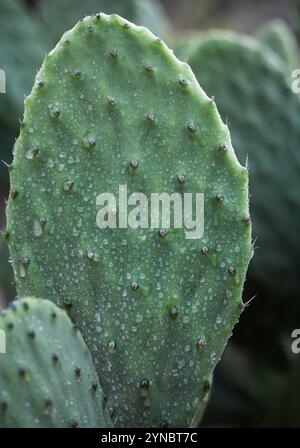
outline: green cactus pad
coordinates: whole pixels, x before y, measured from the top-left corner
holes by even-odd
[[[300,107],[299,95],[294,94],[291,87],[291,79],[286,77],[286,68],[279,58],[265,46],[252,38],[233,33],[217,31],[201,36],[197,49],[192,52],[188,59],[200,83],[210,95],[214,95],[222,116],[229,123],[233,142],[240,160],[244,161],[249,157],[250,185],[254,234],[257,240],[258,249],[250,270],[251,275],[280,295],[284,296],[298,294],[299,286],[300,245],[298,236],[298,224],[300,217],[300,207],[298,182],[300,165],[299,149],[300,129],[299,125]]]
[[[256,38],[265,44],[281,57],[284,63],[286,63],[289,77],[291,75],[291,71],[297,67],[298,59],[298,53],[297,42],[295,37],[285,22],[279,19],[275,19],[259,27],[255,34]]]
[[[0,315],[0,330],[6,334],[6,353],[0,353],[0,428],[7,427],[15,428],[52,427],[111,427],[110,419],[105,409],[105,402],[98,378],[92,364],[90,353],[78,330],[76,330],[65,312],[50,302],[45,300],[27,298],[12,303],[10,309],[4,310]]]
[[[54,294],[59,305],[65,307],[82,332],[89,347],[115,422],[120,426],[182,426],[195,425],[204,408],[212,373],[243,307],[241,297],[245,274],[252,252],[248,204],[248,172],[239,163],[232,148],[228,128],[222,122],[214,102],[200,88],[189,66],[177,60],[164,43],[147,30],[129,23],[118,16],[101,15],[86,18],[67,33],[45,60],[31,94],[26,100],[24,127],[15,146],[15,157],[11,172],[11,192],[7,212],[9,239],[19,296],[31,294],[51,299]],[[126,185],[129,194],[142,191],[149,200],[151,193],[204,193],[205,229],[202,239],[187,239],[183,228],[171,228],[166,232],[157,228],[99,229],[96,224],[97,212],[96,197],[103,192],[111,192],[118,197],[119,185]]]
[[[191,30],[191,31],[179,33],[173,38],[172,45],[173,50],[177,57],[185,62],[186,62],[188,57],[194,49],[198,47],[201,36],[205,33],[195,30]]]

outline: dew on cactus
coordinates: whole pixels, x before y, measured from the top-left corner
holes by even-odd
[[[90,375],[89,387],[105,394],[108,411],[116,426],[123,427],[185,427],[197,425],[206,405],[211,376],[241,311],[241,297],[246,270],[252,254],[250,221],[246,227],[243,219],[248,215],[248,174],[238,161],[232,148],[228,129],[222,121],[216,108],[198,84],[189,66],[179,61],[163,42],[147,30],[129,23],[120,17],[102,14],[85,18],[66,34],[45,60],[37,77],[44,85],[33,89],[25,103],[24,126],[15,145],[15,156],[11,173],[12,190],[7,209],[7,225],[11,235],[9,242],[20,299],[29,296],[41,297],[38,307],[28,298],[28,320],[43,303],[56,316],[48,325],[59,325],[62,311],[47,301],[52,301],[64,309],[64,318],[73,334],[81,334],[88,348],[78,347],[91,355],[100,383]],[[142,192],[149,198],[153,192],[178,192],[203,193],[205,200],[205,225],[204,240],[186,239],[184,228],[164,228],[101,228],[96,225],[97,197],[101,192],[118,192],[119,186],[126,184],[130,192]],[[58,369],[69,354],[64,341],[44,354],[48,365]],[[103,425],[106,418],[99,412],[100,423],[91,410],[88,419],[82,420],[82,414],[67,415],[63,422],[65,426]],[[83,387],[86,370],[79,353],[66,375]],[[118,221],[121,211],[114,205],[107,209]],[[87,399],[78,410],[90,409],[91,396],[87,393]],[[38,343],[40,333],[34,328],[36,335],[29,343]],[[70,316],[76,328],[72,327],[65,313]],[[53,399],[45,396],[41,403]]]

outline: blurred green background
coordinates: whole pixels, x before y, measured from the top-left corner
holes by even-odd
[[[300,39],[300,9],[298,1],[275,0],[162,0],[153,6],[141,0],[133,8],[128,0],[87,0],[83,2],[75,0],[29,0],[25,1],[0,0],[0,67],[5,69],[7,76],[7,93],[0,96],[0,159],[5,162],[0,165],[0,227],[5,228],[4,206],[9,191],[7,163],[12,161],[12,148],[22,118],[23,96],[29,93],[37,70],[44,56],[55,44],[63,32],[84,15],[101,10],[108,13],[117,12],[136,22],[147,26],[154,32],[161,35],[172,48],[182,36],[189,40],[190,32],[214,29],[227,29],[252,35],[259,26],[274,18],[283,20],[299,43]],[[257,295],[242,316],[216,370],[213,391],[202,425],[212,427],[283,427],[300,427],[300,356],[291,352],[292,330],[300,327],[300,298],[297,280],[294,288],[285,293],[272,286],[273,278],[268,278],[266,282],[255,276],[255,256],[244,293],[244,302]],[[16,296],[7,248],[4,239],[0,243],[0,308]],[[288,177],[284,188],[291,188],[300,194],[300,183],[290,186]],[[300,279],[300,265],[297,257],[292,267]],[[293,218],[300,229],[299,206]],[[300,115],[297,122],[300,129]],[[299,239],[295,234],[295,242]]]

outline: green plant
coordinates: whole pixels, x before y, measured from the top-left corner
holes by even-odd
[[[175,53],[178,58],[186,62],[188,57],[194,49],[198,47],[202,35],[203,37],[204,33],[199,31],[193,30],[186,32],[182,32],[174,36],[172,42],[173,48]]]
[[[81,336],[64,311],[57,307],[49,301],[27,298],[20,301],[12,303],[10,309],[3,311],[0,315],[0,329],[6,336],[6,344],[7,354],[1,354],[0,396],[0,428],[7,427],[91,427],[111,427],[110,419],[105,405],[105,401],[88,349]]]
[[[293,69],[297,68],[298,58],[298,51],[296,39],[286,23],[279,19],[275,19],[271,21],[264,24],[256,30],[255,37],[272,49],[276,53],[280,56],[283,61],[287,66],[288,76],[290,76]]]
[[[81,332],[89,348],[112,416],[117,426],[196,426],[207,402],[213,370],[244,306],[241,297],[246,270],[252,254],[251,225],[248,208],[248,172],[239,163],[232,148],[228,128],[222,123],[215,104],[199,86],[189,66],[177,60],[164,43],[147,30],[136,26],[119,17],[97,14],[78,23],[45,59],[32,91],[25,101],[25,113],[21,132],[15,146],[15,157],[11,169],[11,191],[7,210],[8,236],[19,297],[36,296],[55,301],[58,306],[64,307]],[[127,185],[128,193],[143,192],[149,200],[152,193],[204,193],[205,229],[202,239],[187,239],[184,228],[149,228],[99,229],[96,224],[96,200],[98,193],[110,191],[118,195],[119,185]],[[114,209],[114,215],[119,217],[119,210]]]
[[[299,95],[294,94],[291,87],[291,78],[286,78],[286,66],[278,56],[257,40],[231,32],[213,31],[201,34],[198,43],[186,57],[200,83],[209,95],[215,96],[222,117],[229,123],[233,142],[240,160],[245,161],[249,156],[249,169],[253,179],[250,185],[252,208],[252,215],[254,222],[254,235],[257,239],[258,250],[255,259],[250,268],[249,277],[259,282],[272,293],[276,293],[276,297],[287,301],[298,297],[299,285],[300,246],[297,231],[300,215],[300,208],[298,183],[300,160],[298,148],[300,133],[298,120],[300,111]]]

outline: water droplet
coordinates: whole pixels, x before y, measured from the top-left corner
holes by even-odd
[[[34,236],[39,237],[42,233],[42,227],[40,221],[34,221],[33,226],[33,230]]]
[[[26,268],[29,264],[29,259],[26,257],[24,257],[19,260],[19,274],[21,278],[25,278],[26,276]]]
[[[136,318],[137,319],[135,319],[137,323],[141,323],[143,320],[143,315],[141,313],[137,313]]]
[[[190,321],[190,320],[189,316],[185,315],[183,318],[183,322],[184,324],[188,324]]]

